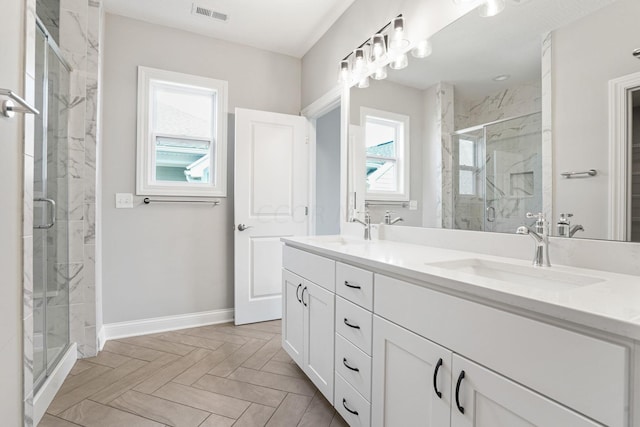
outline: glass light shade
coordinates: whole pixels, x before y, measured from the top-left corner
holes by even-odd
[[[387,76],[387,68],[386,66],[382,66],[377,68],[376,69],[374,73],[373,73],[371,77],[376,80],[382,80],[386,78]]]
[[[423,40],[418,42],[416,46],[411,51],[413,57],[418,58],[425,58],[431,55],[432,51],[432,46],[430,40]]]
[[[370,77],[366,76],[360,80],[357,85],[358,88],[368,88],[369,86],[369,78]]]
[[[349,83],[351,76],[350,65],[348,60],[344,60],[340,62],[339,78],[339,82],[344,83]]]
[[[480,17],[491,17],[496,15],[503,11],[505,7],[505,0],[485,0],[479,9]]]
[[[386,59],[387,54],[387,50],[386,45],[385,36],[381,34],[375,34],[371,39],[371,59],[373,62]]]
[[[399,70],[404,68],[408,66],[408,58],[406,54],[401,54],[396,57],[390,64],[390,68],[394,69],[395,70]]]
[[[354,58],[353,70],[354,74],[359,78],[366,72],[367,65],[367,61],[364,48],[358,48],[354,50],[353,56]]]
[[[397,50],[405,48],[409,46],[409,41],[405,37],[405,25],[404,18],[400,16],[393,19],[392,24],[392,28],[390,46],[391,49]]]

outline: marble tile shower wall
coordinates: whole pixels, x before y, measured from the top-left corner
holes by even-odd
[[[542,105],[541,81],[532,81],[490,94],[480,99],[467,99],[459,93],[455,93],[453,102],[455,106],[455,130],[459,130],[503,119],[541,111]],[[482,230],[484,226],[484,198],[464,196],[458,196],[455,191],[451,191],[453,208],[451,214],[456,228],[471,230]],[[520,218],[514,218],[514,222],[521,222]],[[504,227],[510,227],[511,223],[509,222]],[[499,214],[506,214],[509,212],[502,212]],[[509,210],[507,206],[501,207]],[[512,208],[510,213],[514,213]]]
[[[99,56],[102,5],[100,0],[61,0],[60,11],[60,47],[63,55],[72,67],[70,96],[68,108],[69,116],[69,155],[67,167],[69,186],[69,268],[70,290],[70,340],[78,344],[79,357],[91,357],[97,353],[95,269],[96,156],[97,146]]]

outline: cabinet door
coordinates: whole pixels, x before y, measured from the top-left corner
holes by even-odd
[[[448,426],[450,422],[451,384],[451,352],[405,329],[374,315],[373,328],[372,384],[371,418],[373,426],[430,426],[439,427]]]
[[[287,270],[283,269],[282,278],[283,276],[283,289],[282,293],[283,297],[282,332],[282,345],[284,349],[295,362],[302,367],[303,359],[304,332],[303,323],[303,305],[301,300],[301,296],[304,286],[303,279]]]
[[[334,362],[334,324],[335,298],[334,294],[306,280],[303,285],[306,289],[303,295],[304,313],[304,361],[303,370],[316,386],[330,402],[333,402]]]
[[[453,355],[453,383],[451,427],[521,427],[544,426],[581,427],[588,426],[602,426],[577,413],[517,384],[506,378],[457,355]],[[464,377],[460,380],[460,373],[464,371]],[[458,382],[460,383],[458,392],[456,392]],[[581,392],[576,387],[576,393]]]

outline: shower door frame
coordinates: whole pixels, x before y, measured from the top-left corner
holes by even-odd
[[[42,106],[40,113],[41,124],[35,121],[33,126],[42,125],[42,169],[43,173],[42,192],[45,198],[48,194],[48,185],[49,181],[47,159],[49,148],[48,131],[49,125],[48,121],[49,107],[49,50],[56,56],[62,66],[71,76],[72,68],[64,58],[55,41],[41,20],[36,16],[36,32],[41,32],[44,37],[44,43],[45,49],[42,53],[43,59]],[[38,377],[33,377],[33,391],[35,396],[64,357],[71,344],[69,332],[70,326],[67,322],[67,344],[50,364],[47,355],[48,351],[47,342],[47,318],[48,314],[47,305],[47,296],[49,279],[46,265],[48,261],[48,248],[46,236],[42,251],[45,262],[43,277],[44,282],[43,291],[43,303],[44,329],[42,333],[43,360],[44,368]],[[47,233],[47,229],[37,229],[34,222],[34,242],[36,230]],[[68,265],[68,238],[66,249],[67,252],[66,261]],[[69,185],[67,180],[67,199],[69,194]],[[67,119],[67,138],[68,136],[68,117]],[[67,310],[69,310],[69,301],[67,301]],[[55,204],[53,210],[58,209]],[[67,318],[70,322],[70,313]],[[67,153],[68,157],[68,146],[66,146]],[[33,367],[35,372],[35,362]],[[34,282],[34,291],[36,286]]]

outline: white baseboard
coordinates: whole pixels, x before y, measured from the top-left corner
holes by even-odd
[[[102,348],[107,340],[162,332],[229,322],[234,320],[234,309],[223,309],[203,312],[154,318],[107,324],[103,325],[99,334],[100,345]]]
[[[43,384],[34,398],[33,419],[34,425],[38,425],[55,396],[77,360],[77,347],[76,343],[72,343],[63,357]]]

